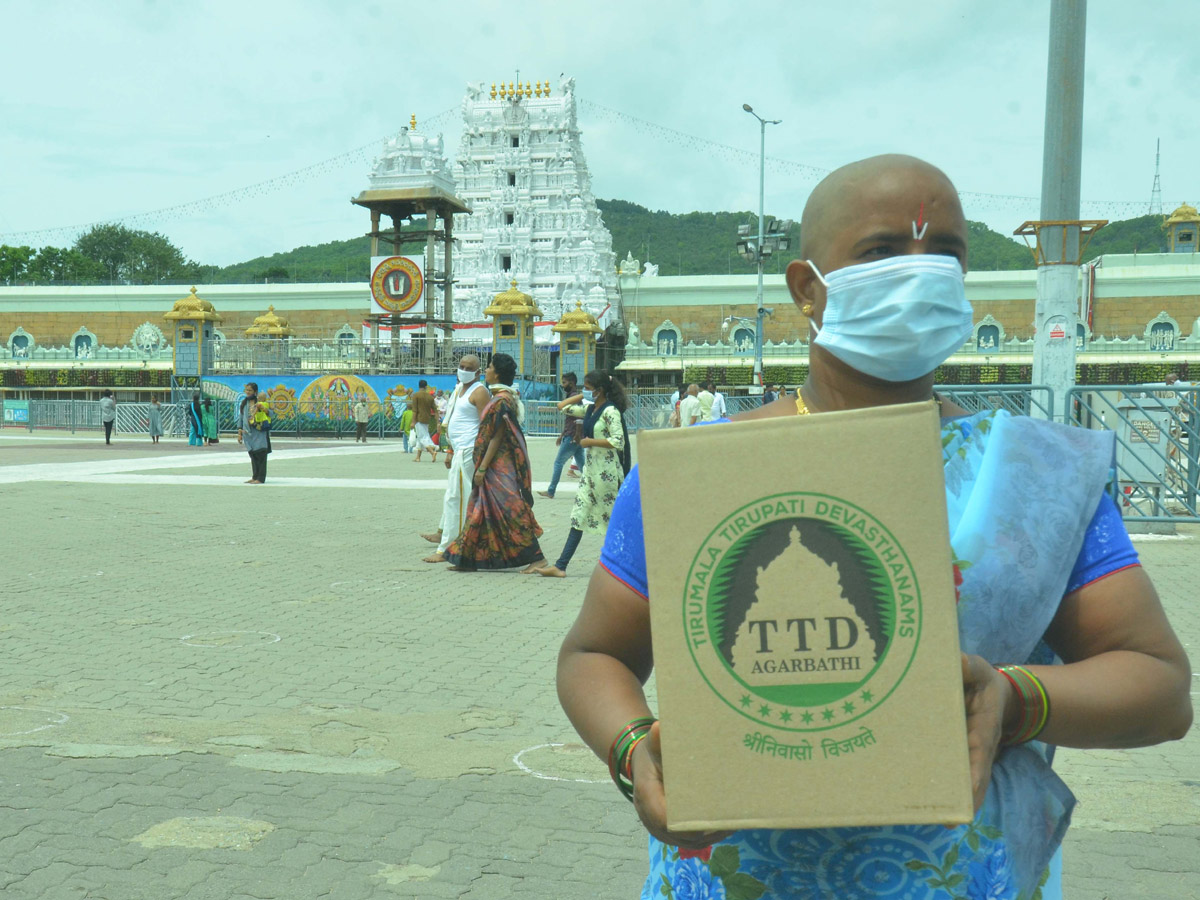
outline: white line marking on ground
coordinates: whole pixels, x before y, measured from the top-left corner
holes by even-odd
[[[564,782],[571,782],[593,784],[606,784],[607,779],[594,780],[590,779],[570,778],[549,775],[533,770],[520,759],[525,753],[548,748],[558,748],[565,745],[561,743],[546,743],[525,748],[514,755],[513,762],[524,772],[540,779]]]
[[[57,720],[29,730],[24,731],[0,733],[0,737],[8,737],[32,734],[59,725],[63,724],[69,720],[69,717],[63,713],[46,709],[17,706],[0,706],[0,710],[14,710],[38,712],[46,713],[48,716],[57,717]]]
[[[227,631],[218,631],[186,635],[180,638],[181,642],[189,646],[211,648],[220,648],[220,644],[196,644],[190,643],[193,639],[206,638],[221,635],[252,634],[268,636],[273,639],[262,643],[273,644],[281,641],[281,636],[275,633],[264,631],[240,630],[231,630]],[[239,643],[235,649],[241,649],[249,645]]]
[[[244,487],[245,478],[241,476],[197,475],[154,475],[140,474],[155,469],[204,468],[223,465],[246,465],[243,455],[211,454],[198,450],[187,454],[158,457],[99,459],[78,462],[0,466],[0,484],[39,481],[109,484],[195,486],[215,487],[226,486]],[[445,491],[445,477],[439,471],[439,477],[426,479],[414,478],[391,478],[385,479],[310,477],[271,477],[263,487],[306,487],[423,490]],[[333,445],[315,448],[277,449],[271,455],[271,461],[320,458],[333,456],[386,453],[403,454],[402,446],[398,444],[363,446]],[[577,492],[578,484],[564,482],[558,487],[567,493]],[[545,490],[549,483],[538,482],[533,485],[533,490]]]

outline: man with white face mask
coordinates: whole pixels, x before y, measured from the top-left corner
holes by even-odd
[[[445,464],[449,471],[440,527],[437,532],[422,535],[426,540],[439,545],[435,552],[424,558],[425,562],[436,563],[445,561],[444,551],[461,531],[475,472],[473,450],[479,427],[481,413],[490,398],[490,393],[480,378],[480,362],[476,355],[466,355],[461,358],[457,372],[458,385],[448,402],[444,418],[445,436],[447,442]]]

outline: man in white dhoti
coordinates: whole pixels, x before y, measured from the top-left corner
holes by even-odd
[[[492,396],[480,378],[480,361],[475,355],[467,355],[461,358],[457,372],[459,384],[448,402],[443,422],[445,426],[445,438],[448,442],[445,463],[449,470],[441,523],[438,532],[422,535],[425,539],[438,544],[438,549],[423,560],[430,563],[446,562],[444,552],[461,531],[475,474],[474,447],[479,427],[481,413]]]

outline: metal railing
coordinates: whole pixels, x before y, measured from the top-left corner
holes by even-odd
[[[424,357],[420,340],[400,342],[394,345],[384,342],[374,345],[355,340],[261,339],[233,339],[220,342],[214,351],[214,374],[256,373],[276,375],[337,372],[361,374],[453,374],[462,356],[472,354],[486,361],[493,353],[489,331],[487,343],[456,341],[450,345],[440,342],[433,343],[429,358]],[[551,348],[538,344],[534,350],[533,369],[534,373],[550,375]]]
[[[1200,387],[1156,385],[1077,386],[1068,393],[1068,421],[1074,426],[1115,431],[1117,447],[1113,471],[1113,490],[1124,516],[1131,521],[1200,521]],[[341,438],[355,435],[357,428],[349,402],[277,401],[270,404],[273,432],[279,436]],[[972,412],[985,409],[1005,409],[1014,414],[1054,418],[1052,393],[1048,387],[1029,385],[938,385],[938,394]],[[88,400],[30,400],[26,401],[29,420],[9,427],[77,432],[102,430],[99,402]],[[630,433],[668,427],[672,406],[670,392],[631,394],[626,420]],[[554,400],[526,400],[524,429],[529,436],[553,436],[560,433],[564,420]],[[371,438],[408,438],[400,429],[401,404],[370,402],[367,433]],[[150,403],[117,403],[117,433],[148,434]],[[188,429],[187,403],[164,403],[160,407],[165,435],[185,436]],[[237,401],[213,400],[221,433],[236,432]],[[761,405],[760,397],[737,395],[725,397],[730,415]]]
[[[1144,521],[1200,521],[1200,439],[1196,436],[1200,423],[1200,389],[1191,386],[1171,387],[1164,385],[1077,386],[1069,391],[1070,421],[1080,427],[1110,430],[1117,436],[1112,486],[1125,519]]]

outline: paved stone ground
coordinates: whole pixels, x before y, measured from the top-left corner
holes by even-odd
[[[535,579],[507,573],[458,574],[418,561],[431,548],[416,535],[437,523],[443,466],[413,463],[395,445],[277,441],[266,488],[245,487],[249,462],[232,441],[208,450],[122,439],[111,449],[91,435],[52,437],[0,432],[0,518],[4,533],[0,621],[0,895],[4,900],[447,897],[627,898],[637,896],[644,871],[644,839],[631,809],[608,783],[603,766],[579,745],[554,696],[553,662],[600,546],[586,538],[566,580]],[[1068,898],[1200,898],[1200,754],[1192,740],[1146,751],[1063,751],[1059,766],[1081,800],[1066,852]],[[1200,638],[1198,536],[1138,543],[1179,630],[1193,651]],[[547,553],[556,555],[568,527],[570,493],[536,505]],[[553,442],[532,441],[535,476],[548,476]]]

